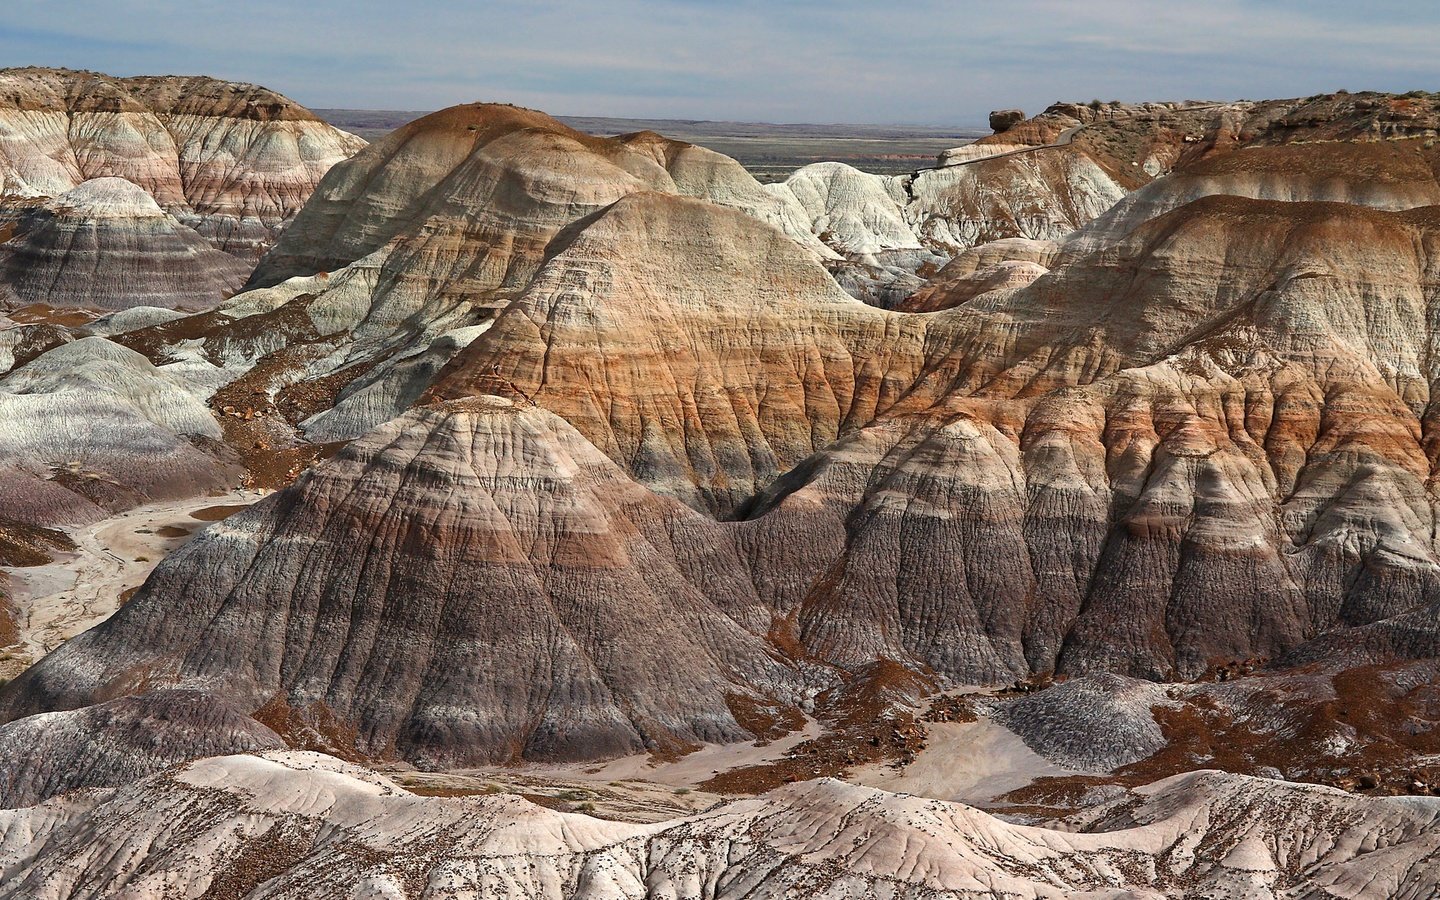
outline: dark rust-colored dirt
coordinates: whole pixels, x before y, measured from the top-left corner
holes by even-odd
[[[737,723],[762,741],[766,742],[777,739],[804,727],[805,722],[804,713],[797,708],[777,703],[765,704],[743,695],[726,693],[726,702]]]
[[[1440,684],[1433,661],[1419,664],[1429,672],[1408,671],[1411,666],[1365,666],[1330,675],[1335,697],[1322,701],[1287,694],[1278,684],[1272,695],[1274,713],[1262,720],[1251,714],[1248,722],[1202,693],[1175,707],[1156,707],[1152,712],[1166,739],[1166,746],[1154,755],[1106,775],[1047,778],[1004,796],[1004,803],[1073,808],[1087,788],[1109,783],[1137,786],[1195,769],[1209,768],[1254,775],[1277,769],[1291,779],[1375,795],[1440,795],[1440,765],[1433,760],[1440,751]],[[1332,736],[1352,730],[1348,750],[1336,755]],[[1270,721],[1298,724],[1266,729]]]
[[[74,551],[74,542],[62,532],[52,529],[0,519],[0,566],[23,567],[43,565],[53,561],[55,553]]]
[[[300,710],[292,706],[278,693],[250,717],[272,730],[294,749],[321,752],[352,762],[363,763],[372,761],[373,757],[356,750],[359,738],[357,729],[353,725],[341,721],[322,701]]]
[[[7,316],[17,323],[24,325],[40,324],[67,327],[77,327],[87,324],[102,313],[95,310],[75,307],[55,307],[48,304],[38,303],[27,305],[8,312]]]
[[[816,717],[826,726],[826,734],[798,745],[783,760],[728,771],[696,786],[701,790],[726,794],[758,794],[784,784],[821,777],[839,777],[854,767],[889,759],[899,766],[912,761],[924,745],[927,732],[915,713],[914,704],[935,691],[935,681],[895,662],[883,659],[854,674],[844,685],[821,694],[816,701]]]
[[[376,358],[343,369],[326,376],[293,383],[281,389],[276,396],[274,406],[287,421],[295,425],[315,414],[334,406],[340,392],[353,382],[371,371],[381,360]]]

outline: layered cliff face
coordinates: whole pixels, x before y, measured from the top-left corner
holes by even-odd
[[[1351,204],[1385,210],[1403,210],[1440,204],[1440,151],[1419,139],[1349,143],[1261,145],[1234,148],[1184,163],[1167,177],[1154,181],[1129,195],[1075,233],[1064,238],[1066,256],[1078,256],[1119,240],[1143,223],[1203,197],[1225,195],[1291,202],[1327,202]]]
[[[930,309],[934,304],[908,302],[944,261],[987,243],[1016,238],[1045,241],[1068,239],[1087,252],[1119,239],[1142,222],[1203,196],[1231,193],[1260,199],[1329,200],[1400,210],[1436,202],[1434,154],[1421,144],[1433,137],[1440,118],[1440,103],[1428,95],[1340,94],[1290,100],[1229,102],[1055,104],[1034,118],[1014,121],[1017,110],[1002,111],[1000,132],[940,155],[937,166],[903,176],[872,176],[833,162],[805,166],[773,191],[804,205],[816,234],[845,258],[840,281],[853,296],[887,308]],[[1072,232],[1096,219],[1095,225],[1072,237]]]
[[[842,431],[870,420],[916,377],[925,356],[925,320],[900,320],[845,296],[818,261],[783,235],[744,215],[651,192],[627,197],[606,211],[557,251],[526,292],[443,370],[434,389],[441,397],[507,391],[557,412],[641,481],[696,506],[729,517],[769,481],[831,441]]]
[[[1335,123],[1324,119],[1324,110],[1301,118],[1311,126],[1284,125],[1289,119],[1277,117],[1277,104],[1195,105],[1160,114],[1106,107],[1107,114],[1076,132],[1072,149],[1082,148],[1111,172],[1122,172],[1124,160],[1140,146],[1168,146],[1165,165],[1149,165],[1142,175],[1149,182],[1126,194],[1098,214],[1079,218],[1072,232],[1035,238],[1023,228],[1010,229],[1017,237],[991,240],[959,253],[932,278],[894,305],[909,311],[933,311],[964,303],[981,293],[1024,285],[1050,268],[1075,261],[1121,241],[1146,222],[1198,200],[1218,195],[1288,202],[1329,202],[1398,211],[1440,204],[1440,154],[1419,125],[1383,140],[1373,120],[1352,121],[1358,114],[1350,107],[1329,113],[1352,117]],[[1051,110],[1032,122],[1073,123],[1079,121]],[[1315,129],[1331,138],[1317,144],[1304,141]],[[1032,155],[1054,153],[1055,149],[1036,149]]]
[[[0,71],[0,193],[14,203],[60,195],[92,179],[115,175],[140,186],[167,212],[219,248],[251,262],[272,243],[282,226],[296,214],[327,169],[359,150],[365,142],[328,126],[291,100],[261,87],[202,78],[160,77],[115,78],[95,73],[55,69],[24,68]]]
[[[527,285],[559,232],[638,189],[702,196],[787,228],[803,253],[819,259],[835,255],[807,232],[801,213],[768,194],[733,159],[649,133],[604,141],[574,132],[540,113],[501,106],[473,105],[438,114],[400,132],[335,173],[298,230],[262,264],[255,280],[280,284],[250,290],[206,314],[179,320],[156,306],[197,304],[231,292],[241,262],[201,246],[197,238],[137,189],[116,178],[94,179],[23,219],[38,224],[6,244],[17,288],[53,288],[50,298],[114,306],[148,304],[78,330],[140,352],[152,363],[153,391],[173,390],[177,382],[212,407],[224,431],[213,435],[239,450],[256,485],[286,484],[316,452],[309,443],[351,439],[401,413],[419,398],[445,363],[486,328],[497,310]],[[9,368],[31,365],[45,351],[76,336],[76,329],[49,324],[10,328],[0,338],[0,359]],[[46,487],[48,501],[30,512],[47,521],[70,521],[65,494]],[[41,468],[74,462],[71,450],[36,449]],[[300,111],[265,105],[251,112],[267,121],[293,121]],[[170,91],[184,98],[186,114],[208,94],[184,83]],[[142,484],[135,496],[152,496]]]
[[[436,113],[403,127],[331,172],[291,229],[257,267],[249,289],[205,317],[116,338],[142,349],[158,361],[182,362],[206,383],[228,382],[248,410],[267,419],[238,439],[270,445],[355,438],[402,412],[420,396],[443,364],[490,326],[496,314],[528,286],[548,254],[584,223],[624,197],[643,191],[697,198],[781,228],[795,254],[816,261],[836,256],[810,233],[799,208],[769,194],[737,163],[718,154],[646,132],[610,140],[579,134],[540,112],[495,104],[472,104]],[[202,353],[181,342],[197,338],[204,340]]]
[[[1349,207],[1211,198],[1152,222],[1118,246],[1040,278],[1027,288],[985,295],[961,309],[983,316],[985,304],[1089,312],[1089,321],[1066,328],[1086,339],[1061,350],[1053,340],[1009,363],[969,396],[946,398],[950,422],[937,429],[932,414],[868,428],[825,451],[796,497],[828,503],[851,536],[841,571],[806,601],[815,608],[801,623],[809,642],[851,661],[879,656],[914,657],[964,680],[1056,666],[1062,672],[1119,671],[1151,677],[1193,677],[1220,660],[1281,657],[1314,635],[1397,616],[1421,617],[1434,599],[1437,570],[1430,499],[1428,308],[1434,289],[1434,210],[1388,215]],[[1416,634],[1411,643],[1422,656],[1430,646]]]
[[[1440,123],[1440,99],[1420,91],[1400,96],[1373,92],[1339,92],[1304,98],[1223,102],[1194,101],[1155,103],[1056,103],[1035,117],[1014,124],[971,145],[990,152],[1056,144],[1068,133],[1074,144],[1111,172],[1143,182],[1196,162],[1247,147],[1316,144],[1362,144],[1431,137]]]
[[[883,308],[898,308],[951,258],[971,247],[1010,238],[1054,241],[1108,210],[1138,182],[1122,173],[1109,171],[1072,145],[1041,148],[1017,148],[992,155],[978,153],[963,161],[902,176],[875,176],[838,163],[817,163],[799,169],[784,184],[769,186],[779,197],[794,198],[805,209],[814,233],[843,257],[843,263],[834,265],[840,283],[856,298]]]
[[[1433,867],[1440,856],[1437,801],[1356,798],[1341,791],[1205,772],[1151,785],[1079,820],[1044,828],[1012,824],[970,807],[819,780],[661,825],[638,825],[546,810],[514,796],[453,798],[417,797],[374,773],[314,754],[273,753],[206,760],[160,774],[113,793],[88,792],[27,809],[0,812],[0,896],[77,898],[121,888],[139,896],[164,890],[279,899],[361,891],[383,897],[441,893],[458,898],[527,897],[563,900],[612,896],[714,900],[754,896],[923,896],[947,899],[978,896],[1132,896],[1281,898],[1324,892],[1365,900],[1424,896],[1433,886]]]
[[[451,286],[473,294],[522,286],[541,260],[544,245],[564,227],[632,192],[649,189],[704,198],[747,211],[784,229],[793,218],[732,159],[646,132],[611,140],[582,134],[537,111],[496,104],[470,104],[447,109],[407,124],[331,173],[295,226],[256,270],[251,284],[272,285],[288,277],[335,270],[387,247],[412,259],[421,254],[464,253],[451,268],[471,278],[471,283]],[[824,250],[797,226],[792,235],[821,256]]]
[[[12,308],[35,304],[53,304],[113,310],[141,306],[196,310],[211,307],[238,290],[249,274],[250,263],[219,250],[163,210],[145,190],[121,177],[103,177],[86,181],[19,218],[0,250],[0,304]]]

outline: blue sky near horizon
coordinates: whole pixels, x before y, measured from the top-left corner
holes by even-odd
[[[1301,96],[1332,90],[1440,90],[1440,5],[1430,0],[1207,0],[1198,3],[1173,0],[1013,0],[1001,4],[960,0],[789,0],[482,0],[350,0],[252,0],[11,0],[0,6],[0,65],[55,65],[129,74],[201,74],[265,84],[308,105],[425,110],[478,99],[514,102],[557,114],[768,121],[975,124],[992,108],[1015,105],[1034,112],[1056,99],[1222,99]]]

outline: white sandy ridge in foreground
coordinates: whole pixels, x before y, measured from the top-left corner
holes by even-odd
[[[1282,897],[1323,895],[1361,898],[1432,897],[1440,854],[1440,799],[1364,799],[1332,789],[1211,772],[1192,773],[1155,783],[1125,803],[1087,812],[1078,832],[1014,825],[967,806],[824,780],[797,785],[664,824],[619,823],[549,810],[510,795],[456,798],[417,797],[373,772],[314,753],[278,752],[204,759],[115,791],[77,792],[31,808],[0,812],[0,898],[107,896],[138,898],[195,897],[211,890],[238,897],[637,898],[858,897]]]

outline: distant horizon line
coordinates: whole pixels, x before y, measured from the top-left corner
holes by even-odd
[[[759,119],[719,119],[672,116],[635,116],[555,113],[535,107],[524,107],[542,112],[556,119],[585,119],[642,122],[669,122],[699,125],[760,125],[780,127],[838,127],[861,126],[883,128],[922,128],[934,130],[977,129],[988,131],[988,112],[971,121],[961,121],[944,123],[895,121],[887,122],[839,121],[782,122]],[[469,103],[500,102],[504,101],[468,101],[429,109],[406,109],[390,107],[326,106],[303,104],[312,112],[394,113],[419,117]]]

